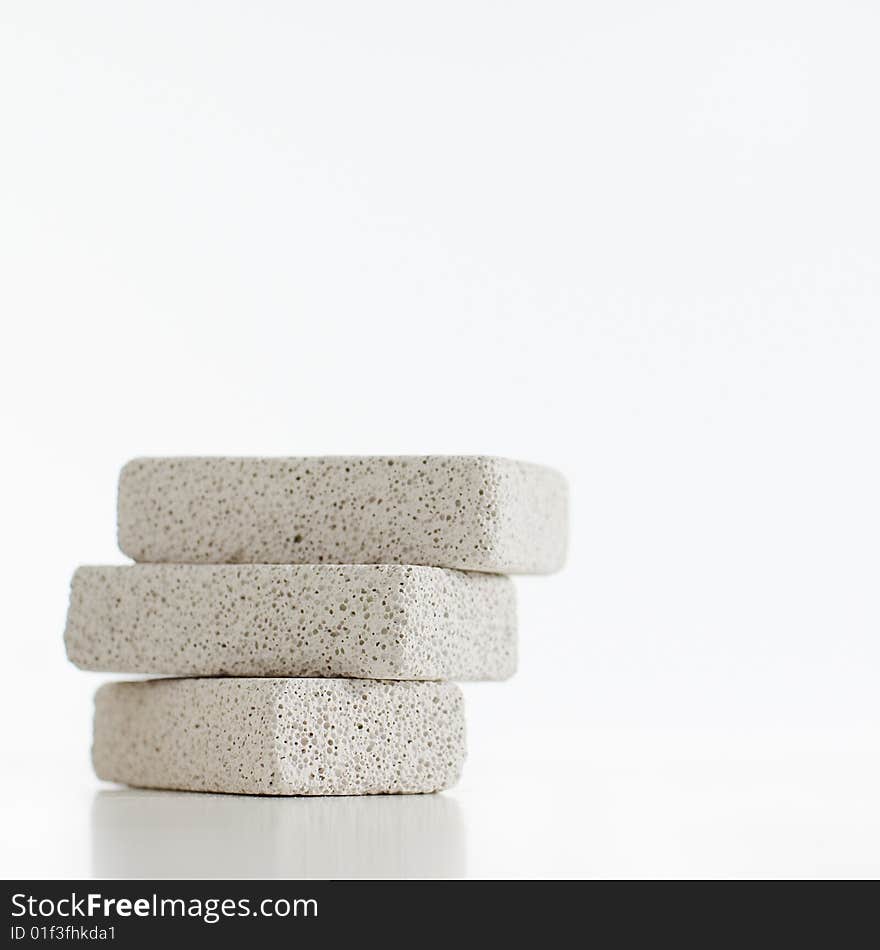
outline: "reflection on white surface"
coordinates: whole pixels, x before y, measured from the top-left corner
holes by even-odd
[[[458,802],[442,795],[415,795],[311,798],[270,798],[125,789],[99,792],[94,798],[91,816],[92,868],[94,877],[170,878],[175,877],[407,878],[460,877],[465,875],[464,826]]]

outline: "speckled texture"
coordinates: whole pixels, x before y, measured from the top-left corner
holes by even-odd
[[[80,668],[105,672],[194,676],[308,676],[447,680],[506,679],[516,666],[516,623],[513,584],[507,577],[411,566],[385,565],[141,565],[79,568],[73,578],[65,638],[68,656]]]
[[[119,545],[135,561],[197,563],[399,563],[508,574],[552,573],[563,565],[567,539],[567,487],[559,473],[537,465],[489,457],[445,456],[310,457],[306,458],[147,458],[130,461],[120,475],[118,510]]]
[[[465,754],[463,704],[460,688],[452,684],[330,679],[181,679],[106,684],[96,694],[93,764],[100,779],[144,787],[266,795],[345,795],[434,792],[452,786],[458,779]]]

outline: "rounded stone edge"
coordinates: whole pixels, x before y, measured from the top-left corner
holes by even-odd
[[[466,475],[485,477],[491,485],[515,472],[525,477],[526,497],[518,497],[523,510],[511,512],[506,519],[481,519],[483,551],[470,554],[464,559],[442,555],[433,558],[366,560],[346,563],[406,563],[457,570],[502,574],[545,575],[556,573],[565,566],[568,548],[568,486],[565,477],[556,469],[541,464],[485,455],[438,455],[418,456],[402,455],[386,457],[410,463],[421,460],[444,460],[451,464],[467,462],[474,467]],[[127,461],[120,471],[117,494],[117,543],[122,553],[138,562],[172,563],[183,559],[144,539],[151,533],[141,529],[143,499],[149,496],[152,476],[160,470],[188,464],[268,462],[309,461],[309,456],[140,456]],[[524,546],[504,530],[505,524],[525,523],[529,518],[536,498],[551,512],[536,543]],[[383,459],[387,456],[340,456],[314,456],[314,462]],[[197,563],[262,563],[248,558],[226,558],[200,557]],[[130,481],[146,481],[129,490]],[[550,490],[542,498],[541,483]],[[307,563],[287,560],[272,563]]]
[[[463,693],[457,684],[362,680],[326,680],[307,678],[243,678],[225,681],[207,678],[175,678],[134,681],[118,681],[104,684],[96,691],[94,699],[94,724],[91,754],[94,771],[100,780],[142,788],[190,791],[205,793],[280,796],[325,797],[355,795],[428,794],[452,787],[459,779],[466,755],[466,743]],[[278,704],[292,692],[314,689],[327,691],[340,687],[344,690],[373,689],[381,686],[390,688],[391,693],[436,695],[437,700],[448,704],[449,725],[455,755],[441,779],[428,785],[388,788],[352,786],[331,791],[316,790],[284,776],[284,768],[278,753]],[[189,782],[172,777],[160,781],[125,773],[125,767],[113,762],[113,741],[119,738],[114,733],[113,714],[119,715],[120,709],[113,709],[114,693],[121,700],[130,697],[136,703],[149,706],[151,693],[171,690],[178,683],[205,683],[208,691],[235,687],[251,694],[248,698],[260,704],[251,707],[277,722],[271,736],[269,732],[257,733],[257,740],[263,744],[263,777],[279,775],[281,782],[202,780]],[[207,764],[216,769],[216,762]]]

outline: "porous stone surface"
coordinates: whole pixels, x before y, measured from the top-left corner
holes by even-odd
[[[93,761],[99,779],[143,787],[266,795],[345,795],[431,792],[450,787],[458,779],[465,754],[463,702],[460,688],[453,684],[331,679],[240,678],[236,679],[177,679],[106,684],[96,692]]]
[[[560,473],[533,464],[480,456],[340,456],[305,458],[144,458],[131,461],[122,470],[119,486],[118,533],[121,550],[136,561],[199,563],[399,563],[508,574],[539,574],[557,571],[564,562],[567,539],[567,487]]]
[[[82,669],[106,672],[187,676],[313,676],[411,680],[501,680],[513,674],[516,663],[516,622],[513,584],[508,577],[416,566],[380,565],[208,565],[140,564],[125,566],[81,566],[73,576],[65,637],[68,658]]]

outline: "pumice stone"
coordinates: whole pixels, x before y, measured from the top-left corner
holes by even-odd
[[[433,792],[450,787],[459,777],[465,754],[463,702],[460,688],[453,684],[330,679],[237,678],[233,679],[174,679],[104,684],[95,697],[93,763],[99,779],[141,787],[265,795],[348,795]]]
[[[82,669],[104,672],[185,676],[263,676],[346,677],[405,680],[504,680],[513,674],[516,664],[516,621],[513,582],[507,577],[416,566],[384,565],[214,565],[142,564],[125,566],[79,568],[73,577],[65,637],[68,658]]]
[[[567,539],[567,490],[565,480],[554,470],[533,464],[480,456],[342,456],[305,458],[144,458],[131,461],[121,471],[118,501],[118,534],[121,550],[137,562],[250,563],[412,564],[505,574],[543,574],[557,571],[564,563]]]

